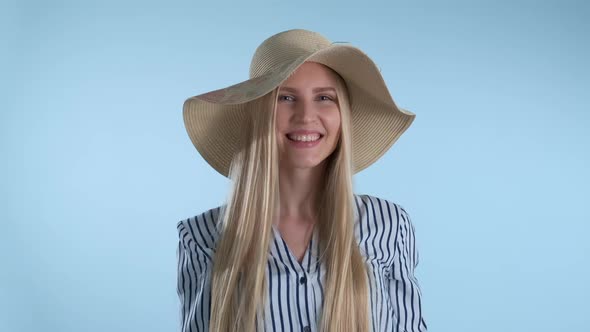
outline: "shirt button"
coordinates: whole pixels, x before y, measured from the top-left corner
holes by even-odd
[[[303,328],[303,332],[311,332],[311,330],[310,326],[306,326]]]
[[[302,284],[306,283],[306,277],[304,276],[299,279],[300,284]]]

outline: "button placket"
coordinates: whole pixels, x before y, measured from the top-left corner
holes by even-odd
[[[302,286],[303,285],[307,282],[307,279],[305,275],[299,278],[299,282]]]
[[[309,244],[303,259],[300,263],[291,252],[278,230],[273,225],[273,241],[271,249],[271,255],[276,255],[278,259],[282,262],[287,271],[293,278],[289,286],[292,292],[290,297],[295,303],[291,302],[295,307],[297,314],[300,331],[311,332],[312,318],[316,312],[316,308],[312,301],[313,301],[312,291],[313,283],[310,277],[315,278],[317,266],[317,248],[318,234],[316,229],[312,238]]]
[[[310,290],[307,283],[308,279],[306,272],[303,270],[299,270],[297,276],[297,285],[294,286],[297,288],[298,301],[298,305],[301,311],[300,313],[301,325],[302,331],[307,331],[306,328],[310,328],[310,317],[309,296]]]

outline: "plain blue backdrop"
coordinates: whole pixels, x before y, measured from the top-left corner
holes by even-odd
[[[431,331],[588,331],[590,327],[590,209],[590,64],[590,6],[583,1],[423,1],[411,3],[394,1],[265,1],[218,2],[184,1],[24,1],[3,1],[0,10],[1,52],[0,65],[0,155],[0,331],[144,331],[177,331],[179,315],[176,288],[176,222],[222,203],[230,183],[208,166],[193,147],[182,124],[182,104],[185,98],[245,80],[253,50],[271,34],[294,28],[314,29],[332,40],[349,42],[365,51],[377,62],[397,104],[417,114],[415,122],[381,160],[355,176],[356,192],[377,195],[405,206],[415,225],[420,261],[417,271],[425,317]]]

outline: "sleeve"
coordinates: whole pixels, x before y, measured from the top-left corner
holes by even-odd
[[[398,230],[396,235],[393,259],[393,265],[389,274],[390,278],[389,291],[397,317],[398,330],[409,332],[422,332],[427,331],[427,326],[423,316],[421,298],[421,292],[419,284],[414,274],[415,269],[418,265],[419,257],[415,242],[415,232],[414,227],[408,214],[403,208],[398,205],[397,208]]]
[[[179,299],[179,329],[181,332],[190,331],[202,331],[200,324],[195,318],[197,317],[198,289],[200,284],[199,279],[205,263],[204,257],[190,247],[196,245],[190,233],[190,229],[180,221],[177,226],[179,239],[176,251],[177,263],[177,292]]]

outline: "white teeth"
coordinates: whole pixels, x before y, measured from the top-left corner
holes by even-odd
[[[288,137],[289,138],[292,140],[297,141],[302,141],[307,142],[319,140],[320,136],[319,134],[303,135],[293,135],[289,134]]]

